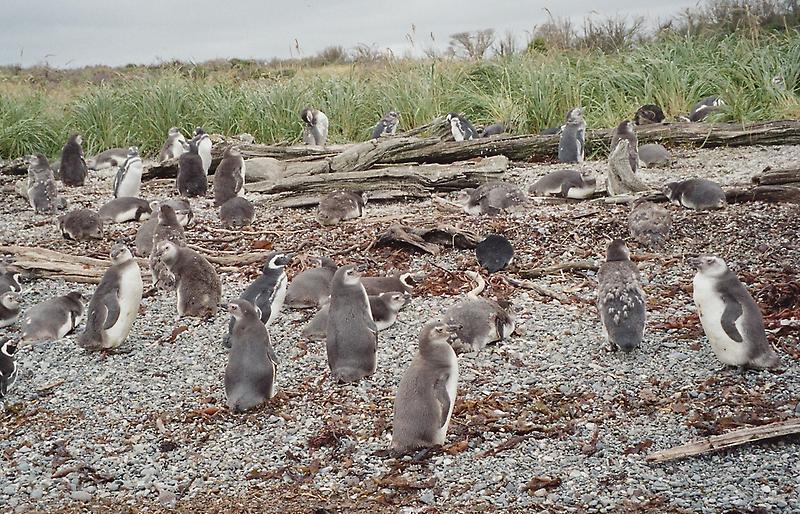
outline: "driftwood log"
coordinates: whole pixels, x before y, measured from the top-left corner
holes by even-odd
[[[643,192],[649,189],[636,175],[630,164],[629,153],[630,142],[625,139],[621,139],[609,156],[608,161],[608,170],[606,186],[609,194],[614,195]]]
[[[481,239],[478,235],[470,231],[466,231],[447,226],[421,227],[411,227],[393,223],[389,228],[378,236],[375,243],[376,246],[389,245],[405,245],[433,255],[439,255],[441,250],[440,246],[462,249],[470,249],[475,248]]]
[[[762,172],[762,174],[754,176],[752,180],[753,183],[764,186],[775,185],[791,185],[800,187],[800,168],[779,170],[773,170],[768,168]]]

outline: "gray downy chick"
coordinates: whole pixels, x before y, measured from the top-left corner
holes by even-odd
[[[59,170],[62,182],[66,187],[72,187],[83,186],[87,175],[87,167],[81,146],[83,141],[81,134],[73,133],[68,139],[62,150]]]
[[[100,215],[89,209],[78,209],[61,216],[58,219],[59,229],[63,237],[67,239],[78,240],[103,239],[103,223]]]
[[[616,239],[609,244],[606,262],[601,265],[598,274],[597,308],[599,312],[604,334],[609,342],[617,348],[629,352],[641,345],[644,333],[646,317],[646,298],[640,284],[638,267],[630,260],[629,250],[622,239]]]
[[[342,190],[329,193],[322,198],[319,203],[316,216],[317,221],[323,226],[330,226],[335,225],[345,220],[357,218],[363,216],[366,203],[366,194],[352,191],[340,191]]]
[[[529,188],[529,193],[537,196],[556,195],[566,198],[581,199],[585,199],[591,197],[596,191],[596,177],[588,171],[582,172],[575,170],[568,169],[566,170],[559,170],[551,172],[541,178]]]
[[[671,203],[695,210],[710,210],[723,208],[727,205],[726,194],[718,184],[712,181],[705,179],[696,178],[675,182],[671,182],[666,184],[663,191],[665,195]]]
[[[634,204],[628,218],[628,224],[631,237],[639,243],[652,250],[662,250],[668,237],[672,224],[672,217],[669,210],[652,202],[644,201],[639,201]]]
[[[186,246],[186,240],[184,230],[177,217],[173,208],[166,203],[159,206],[158,214],[156,218],[156,224],[154,228],[150,247],[154,249],[160,243],[164,241],[170,241],[181,247]],[[175,289],[175,278],[166,265],[159,257],[156,252],[151,250],[149,257],[149,265],[154,286],[162,290],[171,291]]]
[[[235,196],[224,203],[220,208],[220,220],[223,227],[229,229],[239,229],[253,224],[255,217],[255,209],[252,203],[242,196]]]
[[[635,132],[635,126],[630,120],[624,120],[616,127],[612,133],[612,137],[610,147],[610,153],[614,150],[621,139],[625,139],[629,142],[628,149],[629,160],[631,167],[631,169],[635,174],[638,170],[639,165],[638,146],[638,139]]]
[[[481,185],[477,188],[466,188],[461,191],[458,198],[466,213],[473,215],[487,214],[492,215],[497,215],[504,211],[522,208],[528,202],[525,194],[518,186],[506,182],[492,181]]]
[[[41,153],[31,157],[28,172],[27,197],[31,206],[37,214],[55,214],[58,204],[58,197],[56,183],[53,174],[46,157]]]
[[[178,171],[176,179],[176,189],[181,196],[189,198],[196,197],[203,197],[207,194],[208,182],[207,174],[204,168],[204,162],[198,152],[198,142],[196,138],[188,142],[188,151],[180,156],[178,163]]]
[[[651,143],[640,146],[638,152],[639,159],[647,168],[666,167],[673,165],[675,160],[672,154],[667,148],[660,144],[654,143]]]
[[[285,301],[285,306],[296,309],[315,308],[328,301],[330,294],[330,285],[338,266],[332,259],[323,256],[315,259],[317,263],[317,267],[303,271],[296,275],[289,284],[286,294]]]
[[[198,317],[202,318],[215,316],[221,299],[221,282],[213,266],[202,256],[193,250],[179,246],[170,241],[162,241],[155,246],[156,255],[164,263],[175,278],[177,294],[177,311],[179,316]]]
[[[213,186],[214,194],[214,205],[219,208],[229,200],[238,196],[244,196],[245,176],[246,166],[243,156],[237,147],[230,146],[225,149],[222,160],[217,167],[214,176]]]
[[[559,141],[558,154],[558,160],[562,162],[583,162],[585,153],[585,134],[587,126],[583,114],[583,108],[578,107],[569,111],[566,122],[562,129]]]

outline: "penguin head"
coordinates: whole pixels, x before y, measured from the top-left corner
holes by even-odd
[[[47,157],[40,153],[41,154],[34,154],[29,157],[29,162],[32,168],[49,168],[49,163]]]
[[[720,277],[725,274],[728,270],[727,266],[724,260],[718,257],[710,255],[702,255],[690,261],[697,268],[699,273],[712,277]]]
[[[409,295],[404,293],[396,292],[384,292],[379,295],[392,312],[397,312],[405,306],[409,299]]]
[[[193,137],[198,138],[198,136],[201,136],[207,133],[205,131],[202,127],[196,127],[194,131],[193,132]]]
[[[135,157],[139,155],[139,151],[138,147],[134,146],[130,146],[127,153],[128,158],[130,158]]]
[[[227,309],[230,314],[237,320],[240,320],[249,317],[260,318],[260,310],[247,300],[241,299],[236,299],[229,302]]]
[[[156,255],[160,257],[162,261],[168,264],[175,261],[177,259],[178,249],[177,245],[170,241],[162,241],[157,244],[155,249]]]
[[[420,334],[420,343],[426,342],[429,344],[433,344],[442,343],[446,344],[451,335],[461,328],[461,325],[456,323],[450,323],[439,319],[430,321],[424,325]]]
[[[624,134],[633,134],[634,130],[634,123],[629,120],[623,120],[617,127],[617,133],[621,135]]]
[[[79,291],[70,291],[66,296],[66,297],[71,299],[76,302],[81,303],[83,302],[83,294]]]
[[[392,110],[393,111],[389,111],[387,115],[388,117],[396,120],[400,118],[400,113],[396,111]]]
[[[680,182],[670,182],[665,184],[662,191],[669,201],[674,202],[679,201],[679,196]]]
[[[625,261],[630,260],[630,254],[629,250],[626,245],[625,241],[621,239],[615,239],[608,245],[607,252],[607,262],[618,261]]]
[[[291,260],[292,256],[291,254],[286,254],[279,252],[273,252],[267,256],[267,261],[263,269],[263,273],[267,273],[271,270],[280,269],[288,265]]]
[[[6,340],[0,348],[0,352],[4,355],[8,357],[12,357],[16,353],[17,349],[17,343],[11,340]]]
[[[352,286],[360,284],[361,273],[358,271],[354,265],[348,265],[343,267],[336,273],[341,273],[344,284]]]
[[[300,116],[301,120],[307,125],[309,126],[313,125],[313,120],[314,116],[313,111],[310,107],[306,107],[301,111]]]
[[[175,225],[179,223],[174,208],[167,204],[163,204],[158,207],[158,225]],[[151,210],[153,207],[151,203]]]
[[[592,186],[596,187],[597,179],[593,172],[590,170],[582,170],[581,173],[581,178],[585,185]]]
[[[457,200],[460,204],[464,205],[468,205],[469,203],[473,201],[473,196],[475,195],[476,189],[474,188],[467,188],[460,190],[457,196]]]
[[[125,262],[133,258],[132,254],[127,246],[123,244],[115,244],[112,248],[110,252],[110,256],[112,264],[117,264]]]
[[[180,129],[177,127],[171,127],[168,131],[168,135],[180,134]]]
[[[5,308],[10,310],[14,310],[18,308],[20,304],[20,299],[19,295],[15,292],[7,291],[0,296],[0,302]]]
[[[566,123],[575,123],[579,122],[583,120],[584,109],[581,107],[576,107],[567,112]]]
[[[232,145],[227,147],[224,151],[223,157],[241,157],[241,153],[238,147],[234,145]]]
[[[69,143],[74,143],[78,145],[82,145],[83,140],[81,134],[77,133],[72,133],[74,134],[71,134],[68,140]]]

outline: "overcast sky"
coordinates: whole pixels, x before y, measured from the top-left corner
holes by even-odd
[[[360,44],[374,45],[382,49],[389,48],[399,56],[410,50],[417,54],[431,45],[431,32],[440,48],[446,48],[449,34],[493,27],[500,35],[509,29],[524,39],[526,32],[547,20],[547,8],[557,17],[570,17],[579,22],[587,15],[642,15],[654,20],[665,18],[695,4],[696,0],[664,0],[660,2],[635,2],[642,7],[630,8],[631,0],[585,0],[554,2],[534,0],[293,0],[0,0],[0,64],[19,64],[26,66],[47,63],[55,67],[73,67],[96,64],[121,65],[132,63],[148,64],[175,59],[198,62],[216,58],[246,58],[267,59],[297,56],[296,39],[302,56],[310,56],[327,46],[340,45],[348,48]],[[407,39],[415,26],[415,48]]]

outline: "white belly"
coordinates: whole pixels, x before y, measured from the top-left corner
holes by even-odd
[[[237,195],[240,196],[244,197],[245,193],[245,183],[246,169],[246,165],[244,161],[243,160],[240,174],[241,172],[241,181],[242,185],[240,190],[238,191]]]
[[[140,193],[141,181],[141,175],[132,176],[129,174],[127,174],[119,187],[118,197],[138,197]]]
[[[125,340],[129,333],[134,320],[138,312],[142,297],[143,287],[140,270],[138,265],[126,266],[120,280],[120,295],[118,299],[120,308],[120,313],[117,322],[111,327],[103,332],[103,348],[112,348],[120,346]]]
[[[746,342],[738,342],[731,339],[723,329],[721,323],[721,318],[724,311],[724,303],[720,295],[715,292],[711,281],[698,273],[693,280],[693,298],[697,307],[701,324],[715,354],[722,363],[733,366],[745,365],[749,360],[748,355],[748,348]],[[741,334],[740,319],[736,324]]]
[[[454,351],[450,348],[450,359],[451,371],[446,384],[446,389],[449,399],[449,409],[447,415],[447,419],[444,425],[437,431],[434,443],[437,444],[443,444],[445,440],[447,432],[456,400],[458,379],[458,372],[459,374],[457,358]]]
[[[567,195],[568,198],[579,199],[583,199],[587,198],[591,196],[595,193],[595,187],[586,186],[577,188],[574,187],[569,189]]]
[[[283,304],[285,299],[287,288],[287,278],[284,273],[280,278],[276,289],[275,296],[270,306],[271,308],[270,316],[265,325],[268,326],[276,319]]]

